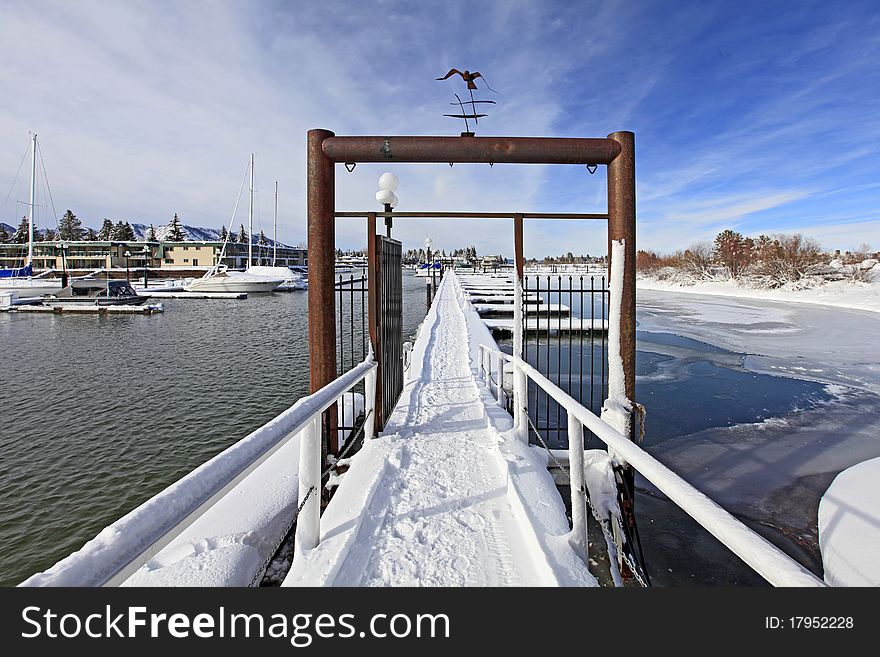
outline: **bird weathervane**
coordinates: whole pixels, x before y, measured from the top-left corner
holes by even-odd
[[[467,69],[463,72],[453,68],[444,76],[435,80],[442,81],[447,79],[454,75],[459,75],[465,81],[470,96],[470,100],[462,101],[458,94],[454,94],[458,102],[449,104],[460,106],[461,114],[444,114],[446,117],[464,119],[466,130],[461,136],[474,136],[474,133],[470,131],[468,119],[472,119],[477,126],[478,124],[478,119],[489,115],[477,112],[477,104],[496,104],[496,102],[491,100],[478,100],[474,98],[473,91],[479,89],[474,81],[478,78],[482,78],[487,88],[494,93],[496,93],[485,80],[479,71],[471,72]],[[469,112],[465,109],[465,105],[469,105],[471,109]]]

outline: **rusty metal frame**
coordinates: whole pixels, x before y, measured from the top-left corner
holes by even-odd
[[[361,213],[335,213],[335,165],[368,162],[401,163],[483,163],[607,165],[608,215],[569,215],[571,219],[608,219],[609,261],[611,240],[625,240],[625,264],[622,300],[620,356],[623,360],[626,396],[635,403],[635,174],[634,133],[626,131],[614,132],[603,138],[380,136],[337,136],[331,131],[317,129],[308,131],[308,227],[310,384],[312,392],[336,379],[334,272],[335,256],[335,217],[340,216],[365,216]],[[513,217],[517,271],[521,272],[523,259],[522,226],[524,218],[567,218],[545,213],[515,213]],[[393,212],[394,217],[458,217],[463,213],[413,213]],[[326,415],[325,428],[335,441],[336,412],[332,409]],[[469,218],[511,218],[511,214],[483,213]],[[368,222],[375,233],[375,219],[390,213],[368,213]]]

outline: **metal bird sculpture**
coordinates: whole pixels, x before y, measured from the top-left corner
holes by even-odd
[[[435,79],[439,81],[443,81],[456,74],[462,77],[462,78],[467,84],[467,88],[470,90],[474,90],[478,89],[474,81],[477,78],[483,77],[480,72],[475,72],[471,73],[467,68],[464,72],[459,71],[458,69],[452,68],[445,76]],[[484,78],[483,79],[487,88],[494,93],[498,93],[493,89],[491,88]]]
[[[458,94],[454,94],[458,104],[461,109],[461,114],[444,114],[448,117],[463,119],[465,123],[465,131],[461,136],[473,136],[468,123],[468,119],[472,119],[477,125],[479,119],[488,115],[477,113],[477,104],[495,104],[495,101],[487,100],[475,100],[473,91],[478,89],[474,81],[478,78],[482,78],[487,88],[494,93],[498,93],[489,86],[480,72],[471,72],[467,69],[463,72],[453,68],[444,76],[435,79],[439,81],[446,80],[454,75],[459,75],[466,83],[470,98],[470,101],[462,101]],[[465,104],[470,105],[471,109],[469,114],[464,107]]]

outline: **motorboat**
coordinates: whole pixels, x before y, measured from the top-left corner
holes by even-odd
[[[277,276],[269,277],[257,275],[247,272],[230,271],[226,265],[220,264],[210,268],[202,278],[195,279],[186,286],[185,290],[189,292],[210,293],[222,292],[229,293],[252,293],[271,292],[284,282],[282,278]]]
[[[251,266],[245,270],[244,274],[264,277],[268,279],[273,279],[278,278],[282,280],[281,284],[276,287],[274,291],[286,291],[303,290],[307,289],[307,282],[300,274],[293,271],[289,267],[275,266]]]
[[[59,290],[57,294],[44,296],[41,300],[42,304],[51,306],[89,304],[100,306],[142,305],[147,300],[146,296],[138,295],[129,282],[124,280],[114,281],[110,280],[95,294],[88,294],[96,288],[83,286],[80,281]]]

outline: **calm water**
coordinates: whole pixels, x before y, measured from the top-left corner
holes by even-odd
[[[0,375],[3,418],[0,431],[0,585],[12,585],[66,556],[110,523],[287,408],[308,390],[307,292],[250,296],[246,301],[165,300],[166,312],[155,316],[65,316],[0,313]],[[425,283],[404,272],[404,335],[412,336],[425,315]]]

